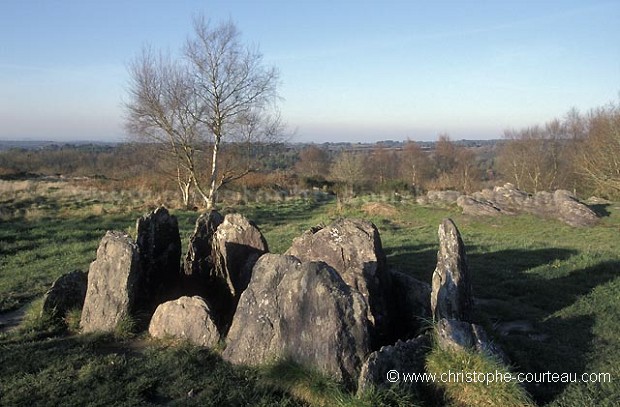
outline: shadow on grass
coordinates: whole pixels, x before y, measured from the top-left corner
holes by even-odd
[[[389,266],[397,270],[430,284],[437,258],[437,244],[425,244],[407,245],[395,247],[388,247],[384,249]]]
[[[585,373],[591,357],[595,339],[592,329],[595,323],[595,313],[591,310],[575,316],[557,317],[556,313],[577,303],[580,298],[587,295],[595,288],[608,283],[619,276],[620,261],[607,261],[594,265],[573,270],[562,269],[562,261],[567,260],[578,253],[571,250],[550,248],[535,250],[508,250],[484,254],[474,254],[468,257],[473,275],[474,295],[500,302],[491,301],[479,307],[476,314],[481,320],[477,321],[486,325],[512,321],[529,321],[533,327],[533,332],[518,332],[497,338],[507,352],[518,371],[525,373]],[[539,404],[552,401],[567,387],[569,383],[547,383],[527,384],[527,389]]]
[[[585,310],[576,316],[558,317],[556,313],[575,304],[594,289],[620,276],[620,261],[605,261],[588,267],[579,267],[579,251],[560,248],[549,248],[529,250],[511,249],[485,253],[474,246],[468,246],[468,262],[473,281],[473,296],[478,299],[475,311],[475,321],[485,326],[506,351],[517,371],[525,373],[553,372],[562,373],[585,373],[592,356],[595,338],[592,330],[596,316],[592,310]],[[421,244],[386,249],[389,264],[423,281],[430,283],[436,262],[437,245]],[[569,383],[540,383],[525,386],[538,403],[546,403],[555,399]],[[501,322],[526,321],[533,326],[533,332],[515,332],[501,337],[493,329]],[[614,299],[609,297],[608,302],[613,303]],[[570,261],[575,256],[576,261]]]
[[[314,212],[322,209],[322,207],[333,202],[335,198],[327,197],[324,199],[311,199],[288,201],[278,203],[260,204],[236,207],[231,210],[241,213],[259,225],[264,224],[269,224],[273,226],[277,226],[307,220],[310,212]]]
[[[599,218],[604,217],[608,217],[612,214],[606,209],[611,205],[609,204],[595,204],[591,205],[588,205],[591,210],[595,212],[595,213]]]
[[[3,405],[99,405],[181,405],[196,406],[271,405],[292,406],[301,404],[288,395],[260,386],[256,370],[232,366],[208,349],[184,345],[170,347],[156,342],[149,342],[134,349],[132,343],[117,344],[111,336],[80,335],[67,337],[57,337],[44,341],[0,340],[0,363],[3,367],[0,376],[0,392]]]

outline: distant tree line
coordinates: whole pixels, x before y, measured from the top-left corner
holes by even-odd
[[[339,184],[340,188],[350,194],[365,191],[391,191],[398,190],[419,194],[431,189],[456,189],[471,193],[480,186],[482,182],[487,180],[491,164],[476,148],[466,147],[455,143],[445,134],[440,136],[432,151],[423,148],[415,141],[407,141],[402,148],[392,148],[380,143],[370,150],[360,151],[344,150],[332,156],[327,151],[317,146],[308,146],[299,152],[299,161],[295,164],[294,171],[301,181],[311,186]]]
[[[301,145],[267,142],[245,143],[241,141],[221,143],[219,176],[243,172],[242,176],[222,185],[229,190],[254,189],[300,190],[316,188],[346,196],[369,192],[397,192],[421,194],[429,190],[453,189],[464,192],[471,192],[504,182],[511,182],[521,189],[531,193],[543,190],[567,189],[583,196],[594,194],[609,199],[620,199],[620,108],[614,103],[583,114],[573,109],[562,118],[540,125],[506,132],[502,142],[473,147],[465,143],[452,141],[448,135],[443,135],[431,146],[410,141],[397,145],[378,143],[370,148],[348,148],[329,149],[324,145]],[[62,175],[69,177],[88,177],[101,187],[162,189],[179,191],[177,164],[158,143],[128,143],[115,146],[56,146],[39,149],[13,149],[0,152],[0,177],[6,179],[23,177],[29,174]],[[211,176],[209,154],[197,154],[195,177],[201,182],[208,182]],[[183,197],[183,202],[192,205],[200,204],[203,198],[194,193]],[[195,145],[196,151],[208,151],[213,147],[207,142]]]
[[[555,119],[541,126],[534,126],[516,131],[512,130],[505,133],[506,142],[499,152],[497,160],[497,169],[505,179],[515,184],[518,188],[531,192],[543,190],[566,189],[582,194],[593,194],[608,198],[620,199],[620,106],[613,104],[592,110],[585,115],[574,109],[570,110],[563,119]]]

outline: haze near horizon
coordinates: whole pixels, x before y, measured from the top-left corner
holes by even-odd
[[[244,42],[259,46],[266,63],[280,69],[281,114],[299,142],[403,140],[434,140],[439,133],[447,133],[454,139],[498,139],[506,128],[519,128],[561,117],[572,107],[585,111],[617,100],[620,87],[620,54],[617,43],[620,38],[620,1],[508,1],[504,2],[338,1],[180,1],[65,1],[61,2],[8,0],[0,3],[0,34],[4,40],[0,60],[0,140],[124,140],[123,109],[129,78],[127,66],[145,44],[174,53],[181,49],[187,36],[192,34],[192,17],[201,14],[215,23],[231,19],[242,32]]]

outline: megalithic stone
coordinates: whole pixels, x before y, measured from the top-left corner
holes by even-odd
[[[472,310],[472,300],[471,277],[468,267],[464,245],[458,229],[451,219],[444,219],[439,227],[438,233],[440,246],[437,256],[437,264],[432,277],[431,306],[434,320],[445,318],[471,322]]]

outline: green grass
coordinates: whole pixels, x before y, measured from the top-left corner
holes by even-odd
[[[504,381],[506,374],[510,374],[509,370],[501,363],[485,354],[466,350],[442,350],[436,344],[426,359],[426,368],[428,373],[440,378],[448,372],[454,374],[453,378],[445,376],[443,382],[436,384],[444,394],[447,402],[462,406],[492,406],[519,407],[534,406],[533,402],[523,388],[515,381]]]
[[[398,213],[394,216],[367,215],[361,211],[362,198],[339,210],[334,201],[319,202],[304,200],[264,204],[251,204],[225,209],[239,211],[256,222],[266,236],[272,252],[283,253],[295,237],[308,228],[344,216],[362,217],[373,221],[380,230],[388,261],[393,267],[429,282],[436,262],[438,225],[444,217],[454,218],[466,245],[476,301],[475,321],[485,327],[494,341],[501,345],[510,358],[514,372],[557,372],[562,373],[609,372],[613,383],[548,383],[524,386],[536,403],[560,406],[587,405],[618,405],[620,401],[620,220],[620,206],[614,203],[605,208],[608,213],[595,228],[577,229],[556,221],[527,216],[476,218],[461,215],[458,208],[434,208],[390,201]],[[146,341],[139,336],[124,341],[110,337],[66,336],[45,321],[33,318],[15,333],[0,335],[0,405],[57,405],[63,400],[78,406],[91,399],[102,405],[162,404],[231,405],[317,405],[323,397],[351,405],[409,405],[416,400],[405,400],[397,390],[376,392],[357,400],[326,379],[299,370],[286,385],[268,384],[269,373],[229,366],[211,351],[185,347],[178,349]],[[87,270],[102,236],[109,229],[132,230],[138,217],[148,209],[125,204],[126,212],[115,211],[105,202],[73,203],[42,197],[0,199],[0,298],[0,313],[15,309],[40,297],[56,277],[75,269]],[[198,213],[173,210],[179,221],[184,248]],[[509,321],[528,321],[534,332],[517,332],[502,337],[495,329]],[[74,312],[67,323],[74,325],[80,315]],[[187,399],[187,393],[193,389],[196,397]],[[147,343],[135,350],[134,343]]]

